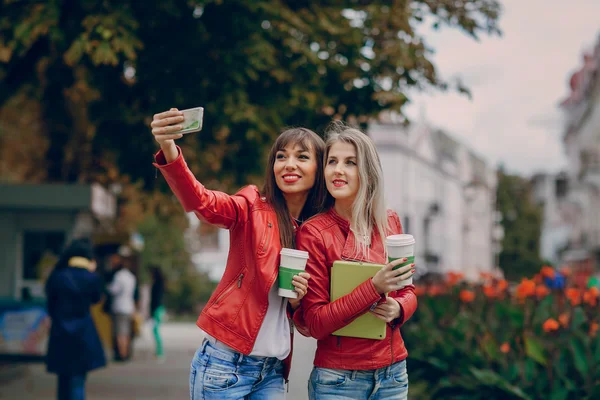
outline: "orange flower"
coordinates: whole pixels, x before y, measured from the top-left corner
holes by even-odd
[[[581,294],[579,290],[574,288],[568,288],[565,290],[565,294],[572,306],[576,306],[580,304],[581,304]]]
[[[446,293],[446,291],[444,287],[438,284],[437,284],[430,286],[428,290],[428,295],[432,297],[435,297]]]
[[[506,280],[502,279],[497,282],[497,287],[499,291],[505,291],[508,287],[508,283]]]
[[[541,299],[549,295],[550,294],[550,290],[545,286],[544,285],[540,285],[536,287],[536,297],[539,299]]]
[[[590,336],[595,337],[597,334],[599,328],[599,324],[596,322],[592,322],[590,325],[590,329],[589,334]]]
[[[558,330],[560,326],[558,322],[554,319],[551,318],[547,320],[544,323],[542,327],[545,332],[552,332]]]
[[[421,285],[417,285],[415,288],[415,295],[417,296],[421,296],[425,295],[427,291],[426,287]]]
[[[500,346],[500,351],[505,354],[509,352],[510,350],[510,345],[506,342]]]
[[[465,303],[469,303],[475,300],[475,293],[473,292],[474,291],[462,289],[459,295],[460,300]]]
[[[486,297],[490,298],[494,298],[497,296],[497,292],[495,287],[490,284],[487,284],[483,286],[483,292]]]
[[[553,279],[555,276],[555,272],[553,268],[549,266],[543,266],[540,272],[543,277]]]
[[[561,326],[565,328],[568,327],[570,318],[570,315],[567,313],[561,313],[563,314],[559,315],[558,320]]]
[[[519,285],[518,285],[516,290],[516,294],[519,299],[525,299],[525,298],[534,296],[536,292],[536,285],[534,281],[523,278],[523,279]]]
[[[464,276],[463,274],[450,271],[452,272],[448,272],[447,277],[448,284],[451,286],[455,286],[458,283],[463,280]]]
[[[534,275],[533,279],[532,279],[536,284],[540,284],[543,283],[544,278],[543,277],[539,272],[538,274]]]
[[[598,303],[598,296],[600,292],[597,287],[592,287],[586,291],[583,295],[583,302],[593,307],[595,307]]]

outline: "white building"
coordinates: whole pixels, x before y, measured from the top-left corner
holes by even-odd
[[[550,204],[545,212],[544,229],[542,240],[546,239],[546,254],[561,254],[555,261],[586,261],[593,265],[600,256],[600,77],[599,73],[600,59],[600,37],[593,51],[583,55],[583,66],[572,75],[570,81],[571,94],[560,104],[565,116],[565,131],[563,139],[567,156],[566,193],[558,202],[551,189],[547,190],[544,197],[544,188],[534,187],[545,204]],[[568,236],[566,240],[562,237],[566,232]]]
[[[532,178],[533,196],[537,204],[543,206],[543,214],[540,243],[540,256],[543,260],[547,260],[556,266],[562,262],[563,255],[568,247],[572,232],[572,227],[576,220],[577,210],[568,200],[568,177],[565,172],[554,175],[548,174],[537,174]]]
[[[463,145],[444,132],[421,123],[408,128],[400,124],[384,120],[370,125],[368,132],[377,145],[384,171],[386,198],[389,206],[400,215],[405,232],[412,234],[416,240],[416,263],[418,272],[444,273],[450,271],[463,272],[469,279],[477,279],[480,272],[490,272],[496,268],[496,259],[494,233],[499,234],[495,218],[495,205],[497,178],[495,170],[488,167],[484,161]]]

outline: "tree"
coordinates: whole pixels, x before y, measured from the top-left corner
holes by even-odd
[[[440,81],[430,60],[432,51],[418,32],[424,24],[457,28],[476,39],[482,34],[498,34],[499,2],[495,0],[400,0],[396,1],[324,0],[319,1],[213,0],[109,1],[86,0],[2,1],[0,7],[0,103],[10,118],[27,111],[10,102],[16,95],[29,100],[39,112],[39,141],[45,143],[43,166],[45,176],[33,176],[38,180],[71,182],[96,180],[115,181],[123,173],[135,181],[141,179],[146,190],[157,187],[153,168],[149,167],[150,155],[156,147],[150,137],[148,125],[153,113],[173,107],[205,106],[205,128],[201,133],[188,136],[183,142],[187,159],[198,177],[213,187],[229,189],[256,180],[262,171],[264,153],[278,132],[286,125],[301,125],[320,130],[332,117],[363,121],[383,110],[402,110],[409,88],[437,87],[465,90],[459,82]],[[0,142],[23,132],[0,122]],[[31,177],[30,168],[23,167],[19,174],[11,173],[11,180]],[[34,162],[24,158],[23,164]]]
[[[529,180],[515,175],[507,175],[501,167],[498,173],[497,206],[503,217],[502,223],[505,234],[502,243],[502,251],[499,256],[500,266],[508,279],[517,280],[523,277],[532,276],[538,272],[542,264],[540,257],[540,244],[543,210],[533,201],[531,184]]]

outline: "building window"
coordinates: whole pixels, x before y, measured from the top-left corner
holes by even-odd
[[[54,266],[65,244],[66,237],[64,232],[24,232],[23,239],[23,266],[21,279],[28,281],[36,281],[43,280],[48,271]]]
[[[409,216],[405,216],[404,219],[402,226],[404,234],[405,232],[407,235],[410,231],[410,218]]]
[[[565,176],[561,176],[556,179],[555,186],[555,194],[558,199],[564,198],[566,196],[568,189],[568,184],[567,177]]]

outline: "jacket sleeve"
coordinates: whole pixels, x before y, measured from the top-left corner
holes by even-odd
[[[303,226],[296,236],[297,248],[309,252],[309,257],[305,271],[311,275],[308,292],[302,300],[302,306],[295,312],[294,321],[302,328],[298,330],[303,333],[304,328],[313,338],[322,339],[339,329],[351,323],[354,319],[368,311],[372,306],[376,305],[381,298],[380,294],[376,291],[371,279],[364,282],[347,295],[340,298],[334,302],[330,302],[330,270],[331,266],[327,264],[325,245],[321,233],[315,228],[311,226]]]
[[[400,290],[393,292],[390,296],[394,298],[399,304],[401,309],[400,317],[392,321],[390,324],[393,327],[398,327],[402,326],[405,322],[409,320],[415,312],[417,308],[417,297],[415,293],[415,285],[408,285]]]
[[[202,221],[226,229],[233,229],[237,222],[245,222],[248,217],[249,206],[246,198],[238,195],[231,196],[225,193],[206,189],[195,177],[185,162],[180,148],[178,147],[179,157],[171,163],[167,163],[162,150],[156,153],[154,166],[159,169],[173,192],[187,212],[193,212]]]
[[[394,298],[399,303],[401,310],[400,317],[394,320],[389,324],[393,327],[399,327],[409,320],[416,311],[418,303],[414,285],[408,285],[400,290],[390,293],[389,296]],[[390,226],[397,233],[403,233],[402,225],[396,212],[390,211],[389,217],[391,217]]]

